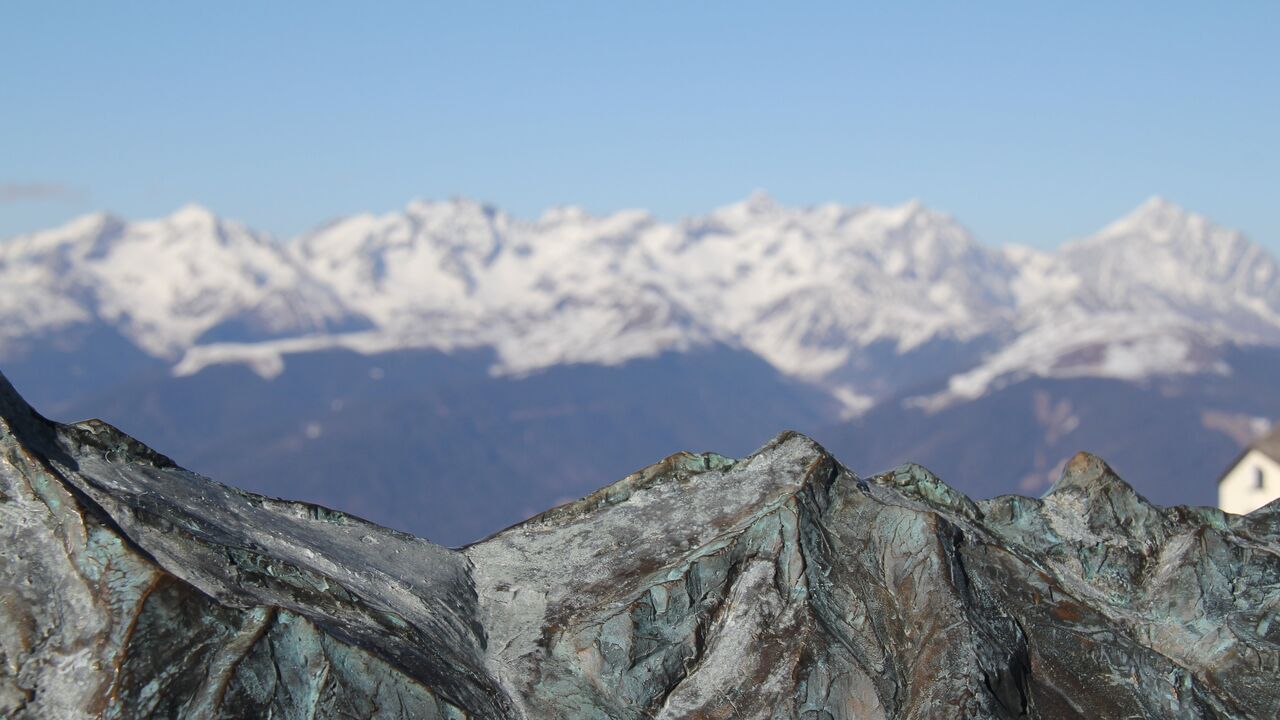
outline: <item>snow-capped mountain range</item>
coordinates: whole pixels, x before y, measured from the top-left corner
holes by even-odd
[[[321,332],[352,322],[343,302],[270,239],[237,223],[219,219],[207,210],[191,204],[163,219],[127,222],[107,214],[89,215],[50,231],[21,236],[0,244],[0,343],[95,320],[113,326],[143,350],[156,357],[172,358],[241,324],[239,336],[260,338]]]
[[[907,401],[933,410],[1025,377],[1134,377],[1222,369],[1214,349],[1226,343],[1280,345],[1280,271],[1274,257],[1239,233],[1156,197],[1092,236],[1070,242],[1057,252],[983,246],[953,217],[913,202],[890,208],[830,205],[789,209],[760,192],[736,204],[670,224],[640,210],[594,216],[576,208],[556,208],[527,221],[474,201],[412,202],[400,213],[348,217],[283,243],[193,205],[162,219],[130,222],[102,213],[0,243],[0,360],[27,340],[83,325],[104,324],[181,375],[226,362],[247,363],[265,377],[280,372],[292,354],[338,346],[370,353],[406,348],[493,348],[495,375],[522,375],[569,363],[611,364],[719,343],[751,351],[788,376],[816,384],[857,414],[883,398],[938,379],[937,384]],[[917,354],[929,354],[932,377],[902,371]]]

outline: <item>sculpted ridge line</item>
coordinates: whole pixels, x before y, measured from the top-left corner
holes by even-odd
[[[0,629],[0,714],[10,717],[259,716],[482,718],[645,718],[1222,717],[1271,718],[1280,712],[1280,695],[1271,679],[1280,668],[1280,552],[1275,504],[1244,517],[1206,508],[1155,508],[1093,456],[1079,454],[1043,499],[1008,496],[974,502],[917,465],[862,480],[801,434],[783,433],[747,459],[680,453],[596,492],[461,549],[449,549],[324,508],[247,494],[189,473],[102,422],[57,425],[40,417],[0,378],[0,587],[7,599]]]

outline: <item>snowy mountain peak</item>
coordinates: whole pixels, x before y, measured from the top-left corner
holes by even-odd
[[[1132,277],[1163,278],[1170,292],[1186,294],[1173,285],[1192,275],[1226,287],[1263,268],[1275,264],[1274,258],[1238,231],[1216,225],[1203,215],[1189,211],[1161,197],[1153,197],[1124,217],[1108,225],[1093,236],[1068,243],[1060,254],[1066,259],[1125,272]]]
[[[78,236],[89,235],[120,228],[126,222],[121,218],[113,214],[101,211],[82,216],[71,220],[62,226],[50,232],[64,234],[68,236]]]
[[[740,203],[743,208],[749,212],[756,213],[767,213],[778,209],[779,205],[775,198],[766,191],[762,189],[758,189],[753,191]]]
[[[0,356],[6,351],[5,339],[52,333],[70,325],[98,322],[115,328],[144,351],[158,357],[174,358],[200,340],[261,338],[320,331],[344,325],[353,316],[328,289],[318,284],[268,237],[231,222],[224,222],[201,205],[186,205],[167,217],[127,223],[104,213],[87,216],[56,229],[17,238],[0,246]]]
[[[1187,210],[1181,206],[1161,196],[1152,196],[1125,216],[1109,224],[1089,240],[1102,241],[1125,237],[1140,237],[1145,242],[1160,244],[1183,241],[1205,233],[1213,228],[1212,223],[1204,216]]]
[[[916,199],[896,206],[864,208],[849,220],[858,234],[880,236],[891,242],[927,235],[943,236],[967,245],[971,243],[971,237],[966,229],[949,215],[930,209]]]
[[[162,220],[175,225],[193,226],[211,226],[219,222],[218,217],[210,210],[202,205],[195,203],[187,203]]]
[[[939,401],[976,396],[1009,377],[1090,375],[1134,379],[1162,374],[1218,371],[1216,355],[1211,349],[1222,344],[1280,344],[1280,267],[1273,256],[1238,232],[1220,226],[1157,195],[1092,236],[1070,242],[1055,254],[1008,247],[1004,256],[1019,269],[1012,282],[1021,335],[968,372],[952,377],[950,390]]]
[[[1151,196],[1138,205],[1130,214],[1131,216],[1154,215],[1171,213],[1182,214],[1187,214],[1187,210],[1181,206],[1162,195],[1157,194]]]
[[[918,199],[912,199],[897,206],[882,210],[881,215],[888,224],[904,225],[921,220],[927,220],[939,222],[953,222],[950,216],[930,210]]]

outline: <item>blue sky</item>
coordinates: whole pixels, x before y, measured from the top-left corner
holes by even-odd
[[[734,201],[761,187],[787,204],[896,203],[913,198],[954,214],[986,242],[1049,246],[1094,230],[1156,193],[1238,228],[1280,253],[1280,3],[896,3],[890,8],[866,4],[698,3],[113,3],[7,2],[0,6],[0,238],[52,225],[84,212],[105,208],[130,217],[156,216],[191,200],[285,237],[349,212],[392,210],[414,197],[470,196],[528,217],[556,204],[579,204],[595,212],[642,206],[670,220]]]

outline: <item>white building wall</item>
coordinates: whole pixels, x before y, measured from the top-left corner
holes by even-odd
[[[1280,463],[1255,450],[1250,450],[1222,479],[1219,485],[1219,508],[1226,512],[1238,514],[1245,514],[1264,505],[1280,496]],[[1261,472],[1262,488],[1258,487],[1258,472]]]

